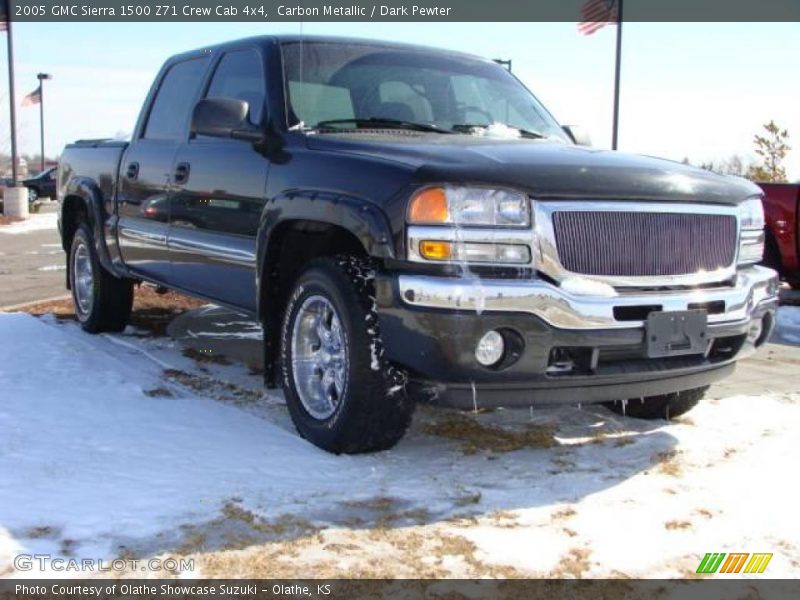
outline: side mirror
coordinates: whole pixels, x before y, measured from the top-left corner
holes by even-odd
[[[193,110],[190,133],[215,137],[239,139],[255,142],[262,141],[264,136],[262,132],[248,121],[249,106],[246,101],[230,98],[206,98],[197,102]]]
[[[592,144],[590,136],[587,130],[578,125],[564,125],[562,128],[573,141],[577,145],[590,147]]]

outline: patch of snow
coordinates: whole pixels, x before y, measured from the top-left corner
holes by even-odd
[[[485,127],[477,127],[472,129],[471,134],[476,136],[497,139],[517,139],[521,137],[521,134],[519,130],[502,123],[495,122]]]
[[[56,271],[65,270],[66,266],[62,264],[60,265],[47,265],[37,268],[38,271]]]
[[[57,212],[48,212],[46,213],[31,214],[26,220],[14,222],[0,227],[0,233],[13,235],[29,233],[35,231],[54,229],[57,227]]]

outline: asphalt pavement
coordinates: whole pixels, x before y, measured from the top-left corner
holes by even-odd
[[[68,293],[65,287],[65,256],[60,244],[60,238],[56,227],[52,229],[35,231],[13,235],[0,233],[0,308],[62,296]]]

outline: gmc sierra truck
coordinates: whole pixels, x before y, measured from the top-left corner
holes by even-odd
[[[613,410],[641,418],[671,418],[692,408],[710,384],[732,373],[735,362],[766,341],[774,325],[778,285],[775,271],[761,266],[765,227],[760,189],[751,183],[664,160],[593,149],[579,127],[561,126],[521,82],[494,62],[459,53],[392,43],[318,37],[267,36],[187,52],[167,60],[150,90],[130,141],[86,141],[66,147],[59,168],[60,227],[77,317],[86,332],[121,331],[130,315],[134,284],[147,281],[250,314],[263,324],[265,385],[282,388],[298,433],[327,451],[353,453],[390,448],[404,435],[418,399],[462,407],[527,406],[542,402],[605,402]]]

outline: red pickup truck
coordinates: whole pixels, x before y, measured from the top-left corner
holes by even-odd
[[[770,183],[759,183],[764,193],[763,202],[766,224],[766,236],[765,243],[764,264],[778,271],[782,279],[786,281],[795,289],[800,289],[800,222],[797,217],[800,209],[800,184]]]

